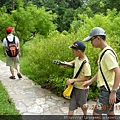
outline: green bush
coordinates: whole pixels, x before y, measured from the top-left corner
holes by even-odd
[[[61,66],[56,65],[52,63],[54,59],[55,60],[70,61],[74,59],[74,57],[72,54],[72,50],[67,47],[72,44],[73,41],[71,39],[71,43],[70,41],[66,36],[62,34],[62,35],[56,31],[52,33],[51,33],[47,39],[42,38],[38,35],[32,44],[31,44],[27,54],[28,58],[28,62],[25,64],[27,65],[26,70],[24,68],[24,71],[27,71],[28,75],[30,75],[29,77],[39,84],[43,87],[54,89],[58,89],[59,90],[58,93],[61,94],[60,92],[60,88],[63,91],[65,83],[66,78],[68,78],[72,77],[72,73],[73,69],[71,68],[65,68]],[[53,89],[52,91],[54,91]]]
[[[23,47],[27,54],[27,58],[23,58],[26,59],[27,59],[26,66],[24,63],[24,74],[26,75],[37,83],[41,85],[41,87],[49,89],[51,91],[59,96],[62,96],[62,93],[65,87],[66,87],[65,83],[68,79],[72,78],[73,74],[73,68],[69,68],[69,67],[64,68],[63,66],[56,65],[52,63],[53,60],[70,61],[74,59],[74,57],[70,48],[68,48],[73,42],[79,39],[78,36],[77,36],[73,34],[68,34],[65,30],[64,32],[60,34],[59,32],[55,31],[54,31],[46,38],[44,38],[38,35],[36,37],[31,43],[26,44]],[[96,49],[93,49],[89,42],[85,45],[88,46],[85,52],[86,52],[87,56],[88,54],[90,59],[90,64],[91,64],[97,61],[97,57],[94,55],[92,55],[91,51],[92,51],[97,54]],[[91,90],[89,99],[97,97],[95,96],[97,95],[90,95],[94,93],[95,92]],[[92,68],[93,73],[95,73],[97,69],[96,64],[93,64],[94,68]],[[94,85],[92,85],[93,90],[96,89],[96,84]]]

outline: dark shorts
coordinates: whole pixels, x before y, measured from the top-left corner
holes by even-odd
[[[82,107],[83,105],[87,103],[88,91],[88,89],[83,90],[85,89],[81,89],[73,88],[72,95],[71,93],[71,98],[69,108],[70,111],[72,111],[78,108],[78,107]]]
[[[109,93],[104,86],[101,86],[100,89],[100,94],[98,99],[96,103],[96,106],[94,108],[94,112],[98,114],[107,114],[112,111],[114,110],[114,105],[110,105],[109,102]]]

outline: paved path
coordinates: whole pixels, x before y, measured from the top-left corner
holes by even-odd
[[[20,81],[17,76],[16,74],[16,78],[18,79],[13,80],[9,79],[10,74],[11,75],[9,71],[9,67],[6,66],[4,62],[0,61],[0,79],[2,83],[5,87],[8,92],[9,96],[13,99],[13,101],[15,104],[17,110],[19,110],[19,113],[22,115],[67,115],[68,112],[69,100],[67,100],[61,97],[59,97],[47,90],[40,87],[42,86],[39,85],[35,85],[33,81],[29,79],[25,76],[23,74],[23,77]],[[88,101],[89,107],[88,111],[88,115],[91,115],[92,113],[92,109],[95,104],[96,103],[92,101]],[[117,104],[115,111],[115,112],[117,116],[120,112],[120,104]],[[75,111],[75,115],[82,115],[82,112],[80,108]]]

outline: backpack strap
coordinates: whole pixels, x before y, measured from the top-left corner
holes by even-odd
[[[9,45],[9,41],[7,37],[6,36],[6,40]]]
[[[102,54],[100,57],[99,63],[100,62],[103,56],[107,50],[113,51],[112,52],[115,56],[118,63],[118,59],[115,53],[112,49],[106,49]]]
[[[100,66],[100,70],[105,83],[107,88],[110,94],[110,89],[105,77],[102,71],[101,64]],[[115,53],[112,49],[106,49],[102,54],[100,57],[100,62],[104,54],[107,50],[111,50],[114,55],[115,55],[117,61],[118,63],[118,59]]]
[[[13,36],[13,41],[11,41],[15,43],[15,36]],[[10,42],[6,36],[7,43],[9,44]]]
[[[81,65],[79,69],[74,78],[77,78],[83,66],[83,65],[88,61],[84,60]]]
[[[110,94],[110,89],[105,77],[102,71],[102,69],[100,65],[100,70],[105,83],[107,88]]]
[[[15,44],[15,36],[13,36],[13,41]]]

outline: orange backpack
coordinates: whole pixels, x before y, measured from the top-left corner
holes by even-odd
[[[11,57],[16,57],[18,55],[18,51],[17,44],[15,44],[15,37],[14,35],[13,40],[11,43],[6,36],[6,38],[8,45],[7,49],[6,50],[8,56]]]

